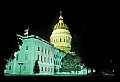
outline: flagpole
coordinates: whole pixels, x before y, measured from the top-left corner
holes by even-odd
[[[28,37],[29,26],[28,28],[24,30],[24,35],[26,35]]]

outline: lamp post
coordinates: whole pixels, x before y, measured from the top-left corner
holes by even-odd
[[[23,63],[18,63],[20,66],[19,77],[21,73],[21,65],[23,65]]]

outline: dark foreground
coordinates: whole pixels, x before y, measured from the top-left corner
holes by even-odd
[[[49,82],[54,81],[60,81],[58,82],[63,81],[74,81],[72,82],[77,81],[82,81],[80,80],[87,81],[115,81],[116,79],[116,81],[120,80],[120,78],[116,76],[117,77],[113,76],[4,76],[6,77],[0,78],[0,80],[5,81],[12,81],[10,82],[15,81],[28,81],[26,82],[30,81],[34,81],[38,82],[43,81],[51,81]]]

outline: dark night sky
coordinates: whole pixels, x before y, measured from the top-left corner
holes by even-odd
[[[2,10],[3,15],[1,15],[3,23],[3,28],[4,26],[6,30],[7,29],[12,32],[13,30],[17,32],[19,34],[23,34],[23,32],[26,27],[30,27],[29,34],[33,34],[38,35],[43,38],[47,40],[48,40],[50,35],[52,31],[53,25],[56,24],[59,16],[59,11],[61,10],[63,14],[64,21],[68,26],[72,35],[76,32],[80,33],[82,28],[88,28],[92,32],[97,30],[100,34],[101,33],[100,31],[106,32],[109,28],[113,27],[110,25],[112,24],[111,19],[112,21],[112,16],[111,12],[113,12],[111,8],[112,8],[112,5],[107,4],[109,3],[96,2],[96,4],[91,2],[92,3],[86,2],[81,2],[83,1],[76,2],[68,1],[70,2],[58,1],[55,2],[51,1],[44,1],[46,0],[39,2],[18,2],[10,4],[9,2],[5,4],[2,8],[3,8],[3,12]],[[17,29],[14,29],[15,28]]]

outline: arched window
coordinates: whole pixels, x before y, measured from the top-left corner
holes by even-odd
[[[38,47],[38,51],[40,51],[40,47]]]

